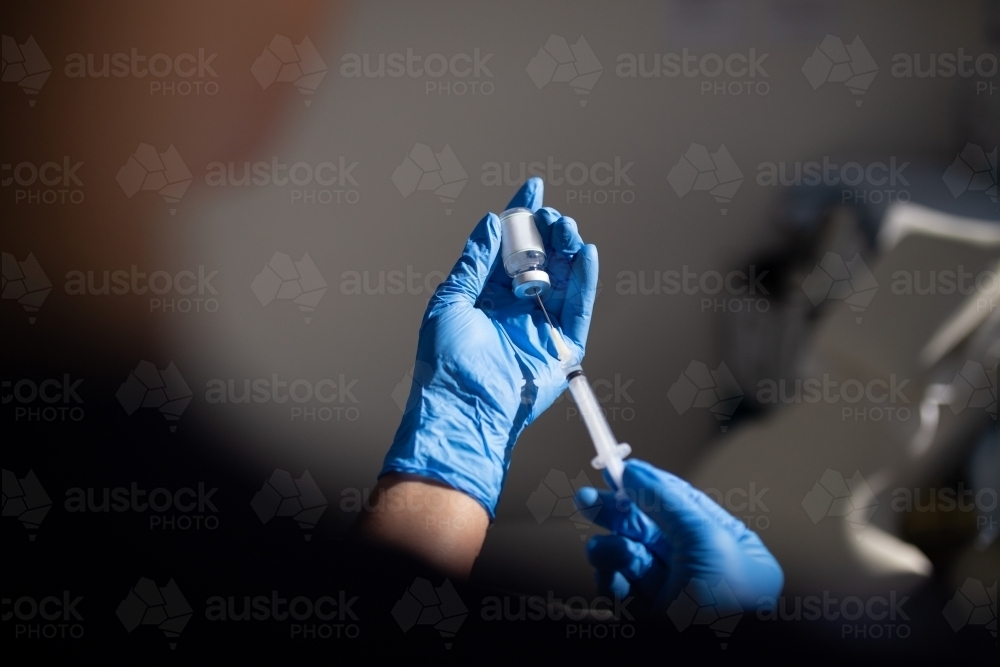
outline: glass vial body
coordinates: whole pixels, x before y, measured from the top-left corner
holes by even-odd
[[[504,211],[499,217],[501,228],[501,255],[505,271],[512,279],[512,288],[516,296],[523,298],[533,298],[537,295],[544,295],[551,287],[548,275],[544,270],[547,259],[542,239],[535,224],[533,212],[525,208],[515,208]]]

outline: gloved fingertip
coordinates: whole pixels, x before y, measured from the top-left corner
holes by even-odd
[[[536,217],[546,224],[550,225],[555,223],[562,215],[556,210],[550,207],[540,207],[536,212]]]
[[[532,211],[536,211],[542,204],[544,196],[544,181],[538,177],[530,177],[519,189],[508,204],[507,208],[514,208],[518,207],[527,208]]]
[[[578,230],[578,226],[575,220],[569,217],[563,216],[558,219],[553,225],[552,240],[552,244],[555,250],[569,257],[576,255],[583,248],[583,242]]]
[[[584,487],[579,489],[574,496],[574,502],[578,510],[586,509],[595,506],[599,501],[599,492],[594,487]]]
[[[493,243],[493,239],[499,235],[499,228],[498,219],[496,215],[492,213],[487,213],[478,222],[469,237],[470,247],[483,246],[489,247]]]
[[[544,181],[540,177],[534,176],[528,178],[523,187],[526,195],[527,209],[536,210],[542,205],[544,193]]]
[[[582,276],[589,286],[596,287],[598,279],[599,265],[599,259],[597,247],[592,244],[584,244],[577,253],[574,262],[574,267],[579,261],[579,270]]]
[[[566,226],[574,231],[578,230],[578,225],[574,218],[564,215],[559,218],[558,222],[561,224]]]
[[[627,598],[631,589],[631,584],[621,572],[615,571],[612,572],[608,586],[608,591],[611,597],[615,597],[619,599],[623,599]]]
[[[625,469],[623,475],[623,483],[626,489],[635,493],[651,491],[661,495],[665,492],[664,484],[670,484],[675,480],[680,483],[679,478],[657,469],[648,463],[638,459],[630,459],[625,462]]]
[[[501,234],[501,230],[499,218],[496,214],[489,212],[486,217],[487,219],[487,227],[491,240],[499,241]]]
[[[631,486],[630,481],[638,485],[647,485],[657,477],[664,472],[656,468],[647,462],[640,459],[631,458],[625,462],[625,470],[623,475],[623,479],[627,486]]]

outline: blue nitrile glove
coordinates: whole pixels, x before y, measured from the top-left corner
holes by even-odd
[[[706,495],[683,480],[642,461],[633,459],[626,462],[623,481],[625,497],[619,498],[614,492],[585,487],[576,492],[575,502],[579,508],[598,508],[593,522],[613,532],[593,537],[587,545],[587,559],[596,569],[597,584],[602,594],[624,597],[633,594],[647,601],[656,613],[664,613],[694,578],[714,589],[723,580],[744,610],[754,609],[760,596],[779,596],[784,579],[781,567],[757,535]]]
[[[409,473],[436,480],[465,493],[480,502],[493,518],[514,445],[521,431],[550,406],[567,386],[549,330],[536,300],[516,298],[500,257],[501,233],[498,216],[489,212],[473,231],[458,262],[431,298],[421,326],[410,394],[400,424],[379,476],[391,473]],[[529,178],[507,207],[525,207],[535,212],[535,220],[546,249],[551,289],[542,300],[577,360],[583,358],[597,287],[598,260],[595,246],[583,244],[574,221],[549,208],[541,208],[544,188],[541,179]]]

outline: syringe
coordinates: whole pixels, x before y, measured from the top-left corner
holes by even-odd
[[[558,330],[553,324],[542,302],[540,294],[535,295],[549,325],[551,334],[558,353],[562,369],[565,373],[569,388],[597,452],[597,456],[592,459],[591,464],[596,470],[607,469],[617,491],[623,490],[624,460],[631,452],[630,445],[623,443],[618,443],[611,430],[598,401],[580,365],[576,363],[573,355]]]
[[[504,269],[511,278],[513,293],[519,298],[528,299],[535,296],[548,323],[555,346],[572,395],[598,454],[591,463],[595,469],[607,469],[617,491],[623,490],[623,460],[632,451],[629,445],[617,442],[583,371],[552,322],[541,298],[551,287],[550,278],[544,269],[547,259],[544,245],[531,210],[526,208],[514,208],[504,211],[499,217],[501,228],[501,251]]]

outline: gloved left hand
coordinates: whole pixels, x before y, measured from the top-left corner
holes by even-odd
[[[465,493],[480,502],[493,519],[513,447],[522,430],[550,406],[567,386],[547,324],[535,299],[516,298],[499,256],[501,234],[498,216],[489,212],[474,229],[459,260],[430,300],[420,330],[410,395],[400,424],[379,476],[391,473],[409,473],[439,481]],[[542,208],[543,182],[538,178],[529,179],[507,206],[532,209],[546,250],[551,289],[542,299],[562,337],[578,360],[583,358],[597,287],[598,265],[596,247],[582,243],[575,221],[549,208]]]
[[[576,492],[575,501],[578,509],[596,511],[593,522],[613,532],[592,537],[587,547],[587,559],[596,569],[597,586],[602,594],[622,597],[636,593],[657,613],[670,613],[670,605],[690,586],[704,591],[706,587],[724,592],[723,599],[735,600],[743,609],[754,609],[762,596],[777,597],[782,589],[784,577],[781,567],[757,535],[706,495],[683,480],[640,460],[627,460],[623,477],[624,494],[585,487]]]

